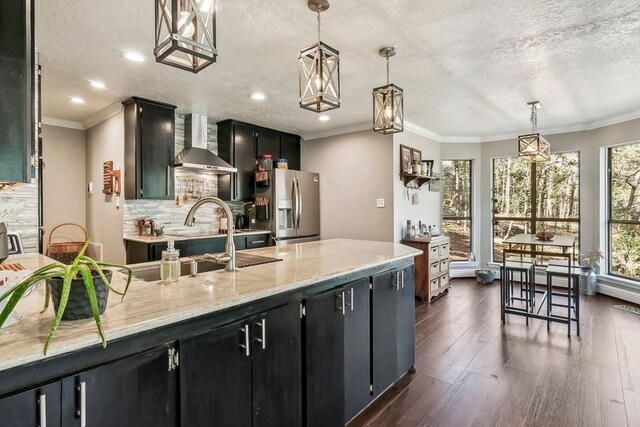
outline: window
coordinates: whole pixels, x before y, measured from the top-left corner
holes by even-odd
[[[608,229],[608,240],[609,274],[623,276],[636,280],[640,280],[640,143],[608,148],[609,170],[609,182],[608,205],[609,214]]]
[[[450,237],[450,261],[468,260],[471,251],[472,221],[471,215],[472,197],[472,160],[443,160],[442,165],[442,173],[441,180],[443,211],[443,233]]]
[[[493,209],[493,261],[502,261],[503,240],[514,235],[525,233],[534,233],[544,230],[554,233],[579,236],[579,152],[574,152],[551,154],[551,161],[534,163],[525,157],[497,158],[493,160]],[[547,251],[553,251],[550,247]]]

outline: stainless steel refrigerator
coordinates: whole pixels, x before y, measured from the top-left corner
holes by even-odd
[[[320,181],[319,174],[315,173],[282,169],[275,169],[268,172],[268,180],[259,180],[257,175],[255,183],[256,213],[256,224],[259,229],[270,230],[276,245],[281,245],[320,240],[320,208],[319,193]]]

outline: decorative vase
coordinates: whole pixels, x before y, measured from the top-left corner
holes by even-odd
[[[69,296],[66,307],[61,320],[77,320],[93,317],[90,301],[84,282],[82,278],[76,278],[72,280]],[[98,304],[99,314],[103,314],[106,308],[107,304],[109,289],[98,274],[92,274],[93,283]],[[47,283],[50,288],[55,312],[58,312],[62,290],[63,280],[59,278],[47,279]],[[111,282],[112,272],[108,270],[103,270],[104,274],[108,281]]]
[[[595,272],[594,268],[588,267],[581,267],[581,271],[579,279],[580,293],[586,295],[595,295],[596,291],[596,284],[597,276]]]

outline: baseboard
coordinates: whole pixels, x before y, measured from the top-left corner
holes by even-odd
[[[626,301],[634,303],[640,305],[640,289],[637,290],[601,282],[599,281],[596,288],[598,293],[600,293]]]

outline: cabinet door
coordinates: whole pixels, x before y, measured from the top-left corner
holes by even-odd
[[[256,153],[258,158],[265,154],[268,154],[272,156],[272,159],[276,159],[280,158],[280,133],[273,130],[261,128],[257,130],[257,146]]]
[[[401,285],[398,291],[397,306],[397,345],[398,367],[398,376],[402,375],[410,369],[414,368],[415,358],[415,315],[414,268],[412,264],[401,271]]]
[[[400,270],[393,270],[372,276],[373,291],[372,296],[372,360],[373,384],[374,396],[378,396],[398,378],[397,347],[397,298],[400,279]]]
[[[81,426],[84,420],[86,426],[97,427],[130,426],[145,427],[178,426],[177,401],[178,397],[177,370],[169,368],[169,347],[164,346],[92,369],[62,380],[62,425],[66,427]]]
[[[305,364],[306,386],[306,426],[334,426],[343,425],[345,416],[344,409],[344,346],[344,332],[345,314],[347,310],[344,287],[340,287],[308,298],[305,305]]]
[[[34,137],[33,108],[33,32],[33,6],[30,0],[1,0],[0,5],[0,152],[0,181],[30,182],[30,174],[31,148]]]
[[[370,296],[369,281],[366,277],[349,284],[344,287],[347,309],[345,316],[344,341],[344,367],[345,371],[344,380],[345,414],[344,424],[350,420],[370,403],[372,398],[370,391],[371,380],[370,363]]]
[[[288,168],[292,170],[301,170],[300,141],[300,137],[296,135],[283,133],[280,139],[280,157],[288,160]]]
[[[173,166],[175,160],[174,137],[174,109],[150,103],[140,102],[139,118],[140,122],[140,162],[138,166],[141,170],[141,198],[148,199],[174,199]]]
[[[300,309],[298,304],[289,304],[272,310],[253,318],[252,323],[252,353],[253,363],[252,367],[253,385],[253,426],[298,426],[302,423],[301,339],[301,328]]]
[[[181,425],[194,427],[215,425],[223,427],[228,426],[251,426],[252,415],[251,400],[251,356],[247,349],[250,325],[248,320],[211,331],[180,342],[180,383]]]
[[[35,427],[39,426],[56,427],[60,427],[61,390],[60,381],[33,389],[14,395],[0,399],[0,412],[2,419],[0,425],[15,427]]]
[[[238,169],[237,173],[232,174],[232,187],[233,191],[232,196],[229,200],[238,201],[244,201],[253,199],[253,175],[255,167],[255,158],[256,154],[255,141],[255,132],[254,128],[239,124],[234,124],[233,161],[232,165]]]

